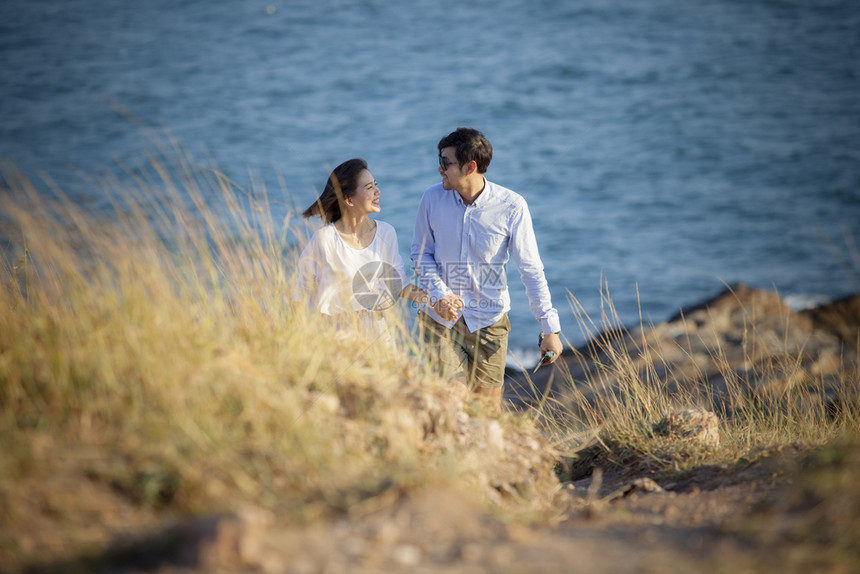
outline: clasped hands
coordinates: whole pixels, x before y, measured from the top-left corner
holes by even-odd
[[[451,293],[439,299],[433,306],[433,308],[439,316],[446,320],[455,321],[464,307],[463,299],[459,296],[453,293]]]

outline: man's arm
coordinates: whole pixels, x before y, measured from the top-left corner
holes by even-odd
[[[428,200],[426,192],[418,207],[411,248],[411,259],[413,263],[418,281],[420,287],[426,291],[431,305],[435,304],[446,297],[453,294],[441,278],[435,256],[435,238],[429,222],[428,206],[427,205]]]
[[[526,202],[521,201],[512,216],[511,229],[510,252],[520,274],[532,310],[541,327],[544,337],[541,346],[542,354],[552,350],[558,357],[564,348],[558,335],[561,329],[558,312],[552,305],[550,294],[538,248],[531,217]]]
[[[411,252],[411,258],[414,264],[419,284],[426,290],[428,301],[439,316],[450,321],[455,321],[465,305],[462,298],[454,293],[444,282],[439,272],[439,268],[435,256],[435,237],[429,222],[428,197],[426,191],[419,205],[413,237]]]

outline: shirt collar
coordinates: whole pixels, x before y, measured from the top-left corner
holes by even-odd
[[[485,207],[491,200],[494,190],[493,184],[484,177],[484,188],[471,205],[477,207]],[[451,190],[455,193],[457,201],[462,205],[467,206],[457,190]]]

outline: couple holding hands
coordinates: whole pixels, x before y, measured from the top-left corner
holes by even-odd
[[[308,295],[313,308],[324,314],[357,313],[378,329],[384,320],[378,317],[379,290],[371,284],[382,281],[384,291],[419,303],[418,320],[422,336],[443,375],[461,374],[471,390],[487,397],[497,409],[501,404],[508,341],[510,300],[504,266],[511,257],[519,271],[532,310],[543,333],[540,345],[543,363],[555,361],[562,351],[558,311],[553,308],[527,204],[521,195],[488,181],[484,176],[492,157],[492,145],[479,131],[461,127],[438,142],[440,182],[425,191],[418,208],[411,249],[418,287],[407,282],[395,230],[390,224],[367,217],[380,211],[380,191],[364,160],[354,158],[334,168],[320,197],[303,213],[304,217],[320,216],[326,224],[314,234],[299,258],[296,292]]]

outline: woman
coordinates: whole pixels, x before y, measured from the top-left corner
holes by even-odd
[[[422,301],[424,293],[407,282],[394,228],[385,222],[372,220],[368,215],[381,212],[379,188],[363,159],[351,159],[336,167],[331,173],[320,197],[302,213],[306,219],[317,215],[327,224],[314,233],[299,259],[297,282],[297,294],[306,296],[312,307],[326,315],[336,316],[345,313],[356,313],[360,320],[369,322],[374,329],[385,330],[381,312],[394,304],[397,296]]]

